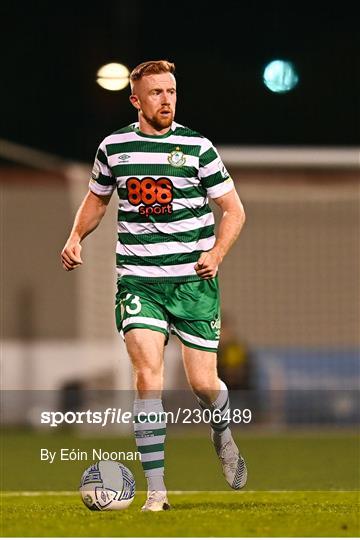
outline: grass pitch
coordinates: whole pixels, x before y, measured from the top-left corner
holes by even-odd
[[[359,517],[359,440],[356,433],[336,432],[284,433],[280,434],[236,433],[236,438],[248,464],[249,480],[245,490],[236,493],[227,486],[207,433],[202,437],[198,434],[168,434],[166,445],[166,481],[170,494],[171,511],[155,514],[141,513],[140,508],[145,499],[145,481],[139,461],[124,462],[134,473],[137,486],[136,498],[128,510],[117,512],[91,512],[83,504],[77,491],[82,472],[92,463],[91,449],[100,447],[109,451],[135,449],[133,437],[110,437],[96,438],[69,432],[51,433],[19,430],[4,432],[1,438],[1,535],[11,537],[179,537],[183,536],[242,537],[294,537],[298,536],[323,537],[355,537],[360,534]],[[88,452],[89,460],[68,462],[56,461],[52,464],[40,460],[40,448],[55,450],[62,448],[78,448]]]
[[[77,495],[66,496],[59,494],[54,495],[22,496],[12,494],[2,495],[2,535],[12,537],[53,537],[125,537],[170,537],[193,536],[232,537],[240,536],[251,537],[326,536],[355,537],[359,535],[358,493],[354,492],[227,492],[199,493],[190,492],[182,494],[170,494],[171,511],[154,514],[142,513],[139,510],[146,494],[141,493],[137,495],[130,508],[119,512],[91,512],[82,503]]]
[[[359,439],[355,433],[333,432],[301,432],[275,434],[243,433],[234,431],[235,438],[246,460],[249,472],[247,489],[254,491],[274,491],[278,490],[295,491],[351,491],[358,490],[360,482],[359,455]],[[1,491],[76,491],[83,471],[97,460],[92,457],[92,449],[136,451],[134,437],[96,437],[69,431],[41,432],[20,430],[3,432],[1,436],[1,458],[0,463]],[[166,484],[169,491],[231,491],[224,480],[221,470],[207,431],[197,436],[188,432],[173,433],[169,430],[165,444]],[[57,458],[61,448],[78,449],[87,453],[88,460],[62,461]],[[137,490],[145,490],[146,486],[140,461],[122,461],[135,475]],[[40,448],[46,448],[58,453],[53,465],[40,459]]]

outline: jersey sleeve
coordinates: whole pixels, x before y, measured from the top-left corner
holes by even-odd
[[[232,190],[234,186],[234,184],[219,155],[216,149],[208,139],[205,139],[201,147],[199,159],[199,177],[203,186],[206,190],[209,197],[216,198],[226,194]]]
[[[93,192],[98,195],[111,195],[116,187],[116,180],[112,174],[111,170],[108,163],[108,158],[107,158],[105,145],[101,143],[97,151],[89,183],[89,189]]]

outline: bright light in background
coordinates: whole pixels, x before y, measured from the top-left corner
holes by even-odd
[[[280,60],[274,60],[267,65],[263,74],[263,80],[268,89],[277,93],[284,93],[293,89],[298,82],[299,78],[294,66],[291,62]]]
[[[126,66],[118,63],[110,63],[103,66],[98,70],[97,75],[97,83],[103,88],[112,91],[118,91],[124,89],[129,83],[129,71]]]

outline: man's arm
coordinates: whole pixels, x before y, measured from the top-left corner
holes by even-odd
[[[220,207],[223,212],[216,241],[213,248],[207,252],[203,252],[195,266],[195,270],[201,278],[208,279],[215,277],[218,271],[218,267],[240,233],[245,221],[245,215],[244,208],[237,193],[235,189],[222,196],[213,199],[216,204]]]
[[[83,262],[80,255],[81,251],[81,241],[88,235],[98,226],[106,211],[107,206],[112,195],[105,196],[101,196],[89,191],[80,206],[75,217],[74,224],[68,239],[61,253],[62,264],[65,270],[70,271],[80,266]]]

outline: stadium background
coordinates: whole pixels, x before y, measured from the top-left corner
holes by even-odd
[[[2,243],[2,333],[1,338],[2,420],[6,430],[3,447],[3,490],[73,490],[84,464],[61,464],[55,469],[37,461],[40,445],[93,446],[99,433],[83,429],[56,433],[39,429],[38,414],[41,407],[95,409],[114,405],[122,388],[125,402],[130,401],[131,373],[125,349],[116,333],[113,312],[116,196],[98,230],[83,243],[84,267],[70,274],[63,272],[58,258],[87,183],[97,145],[106,134],[136,119],[127,98],[128,91],[109,93],[95,85],[96,70],[107,61],[120,61],[131,67],[145,59],[166,57],[177,63],[179,98],[176,120],[205,134],[218,148],[246,207],[247,221],[242,234],[220,269],[223,312],[237,346],[248,349],[252,377],[233,397],[254,407],[254,423],[235,430],[252,463],[251,490],[358,490],[359,351],[359,115],[356,61],[355,16],[331,5],[306,8],[241,7],[229,1],[216,13],[199,4],[182,3],[181,8],[158,2],[156,7],[139,2],[125,3],[109,2],[104,10],[79,3],[70,10],[63,6],[25,6],[17,22],[17,39],[11,39],[11,22],[15,17],[14,8],[3,4],[2,50],[7,50],[2,72],[7,74],[1,90],[4,107],[1,124],[0,161]],[[203,451],[208,431],[176,427],[173,443],[169,429],[169,480],[172,490],[224,490],[220,474],[213,479],[196,477],[200,459],[187,451],[191,443]],[[286,95],[273,94],[262,84],[262,70],[267,62],[278,57],[294,61],[301,79],[297,87]],[[165,387],[193,406],[181,369],[179,345],[173,337],[166,351]],[[102,448],[120,447],[132,448],[126,425],[101,431]],[[25,477],[16,473],[19,458],[30,467]],[[142,486],[140,466],[133,464],[138,483]],[[180,462],[188,469],[183,478],[177,474]],[[210,451],[204,461],[214,465]]]

